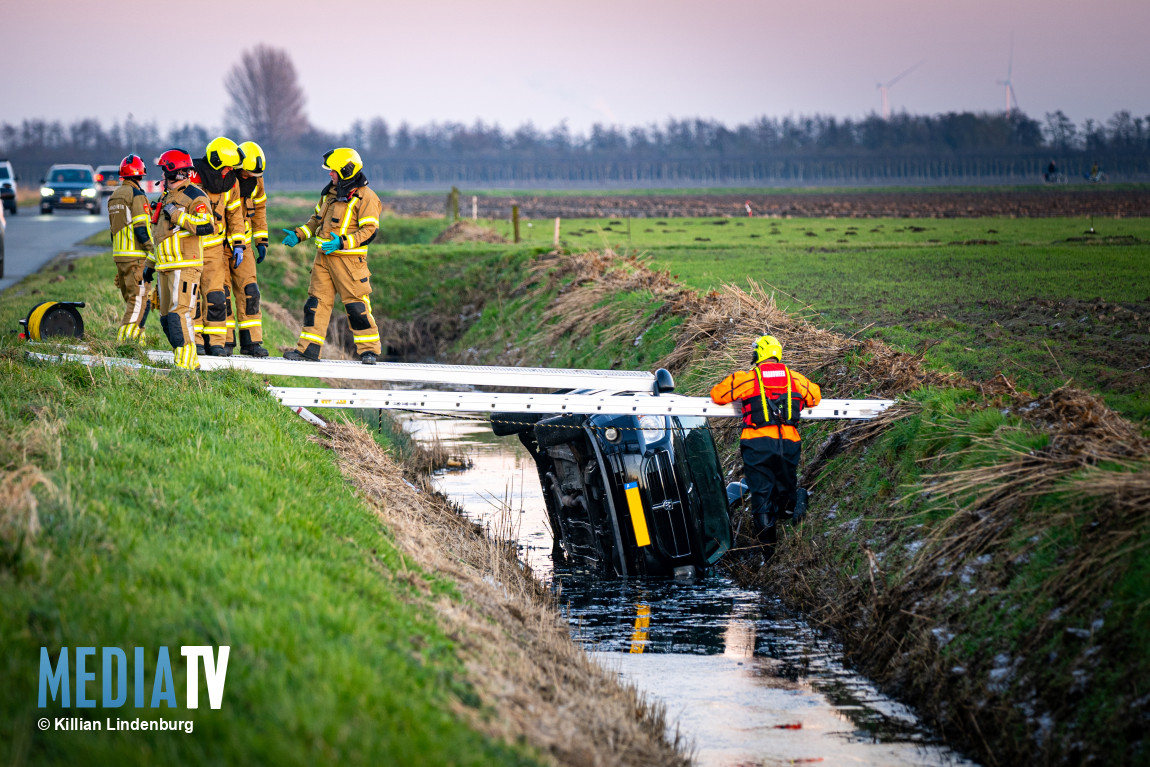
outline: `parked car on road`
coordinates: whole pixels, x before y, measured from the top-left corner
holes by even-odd
[[[17,179],[11,162],[7,160],[0,160],[0,201],[4,210],[13,215],[17,214]]]
[[[5,244],[6,222],[2,206],[0,206],[0,279],[4,278],[5,252]]]
[[[50,167],[44,179],[42,179],[40,209],[41,214],[50,214],[56,209],[84,209],[93,214],[98,213],[101,208],[96,188],[93,168],[89,165],[71,164],[58,164]]]
[[[554,539],[553,558],[611,576],[694,576],[714,565],[732,545],[728,495],[712,436],[703,417],[494,413],[492,429],[499,436],[517,435],[536,463]],[[572,394],[599,393],[579,390]]]
[[[95,176],[96,188],[101,195],[110,196],[120,183],[119,165],[101,165],[96,167],[95,172]]]

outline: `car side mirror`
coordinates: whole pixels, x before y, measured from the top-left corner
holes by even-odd
[[[673,378],[670,372],[663,368],[659,368],[655,374],[655,379],[652,389],[652,393],[656,396],[662,393],[669,393],[674,391],[675,386]]]
[[[41,184],[45,184],[46,182],[45,178],[42,177],[39,182]]]

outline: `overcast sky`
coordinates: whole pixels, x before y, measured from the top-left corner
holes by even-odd
[[[1059,108],[1077,123],[1090,116],[1103,121],[1122,108],[1140,117],[1150,114],[1150,0],[729,0],[718,2],[629,0],[370,2],[245,2],[161,5],[122,0],[67,2],[60,0],[2,0],[6,71],[0,81],[0,123],[38,117],[67,121],[92,116],[109,125],[132,113],[137,121],[156,121],[163,132],[177,124],[222,125],[227,102],[223,80],[243,50],[261,42],[288,50],[306,93],[308,118],[324,130],[343,131],[355,120],[383,116],[390,124],[481,120],[512,127],[528,121],[545,130],[565,119],[575,132],[596,122],[637,125],[678,117],[709,117],[733,124],[757,117],[820,113],[856,117],[881,110],[877,86],[923,60],[922,64],[889,90],[893,110],[921,114],[968,110],[1002,110],[1013,33],[1013,83],[1020,107],[1034,119]]]

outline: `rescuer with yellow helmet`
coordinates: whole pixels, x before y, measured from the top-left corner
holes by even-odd
[[[197,343],[211,356],[227,356],[226,339],[227,300],[230,293],[230,267],[239,265],[244,257],[244,220],[237,178],[233,170],[241,165],[244,155],[235,142],[225,137],[217,137],[208,143],[203,157],[194,160],[194,168],[210,201],[215,227],[213,234],[204,239],[204,264],[201,282],[199,310],[196,319]]]
[[[257,280],[257,265],[265,259],[268,240],[266,212],[266,195],[263,178],[267,162],[262,148],[254,141],[245,141],[238,146],[243,158],[236,172],[244,222],[244,257],[237,263],[229,260],[230,295],[226,297],[226,351],[234,348],[238,331],[240,354],[256,357],[268,357],[268,352],[262,345],[262,317],[260,307],[261,296]],[[231,295],[235,296],[235,314],[233,317]]]
[[[148,263],[147,256],[153,247],[150,219],[151,210],[149,202],[140,185],[147,172],[143,159],[134,154],[124,157],[120,165],[121,182],[109,198],[107,208],[109,219],[114,261],[117,269],[115,283],[126,305],[117,334],[117,341],[137,341],[143,345],[145,323],[152,305],[148,295],[150,286],[143,281],[143,273]]]
[[[787,512],[793,511],[796,520],[805,512],[806,491],[797,486],[797,472],[801,450],[801,441],[796,425],[803,409],[816,406],[822,399],[819,386],[782,363],[782,346],[774,336],[764,335],[757,339],[752,348],[752,368],[733,373],[712,388],[711,397],[716,404],[729,404],[741,399],[744,427],[741,434],[740,447],[746,483],[750,491],[754,532],[767,557],[771,555],[777,536],[776,525]]]
[[[293,230],[284,229],[284,244],[290,247],[314,236],[317,246],[304,312],[304,325],[295,349],[284,353],[285,359],[318,361],[337,291],[344,305],[359,358],[364,364],[375,364],[381,350],[380,335],[370,307],[370,273],[367,263],[367,246],[377,232],[382,206],[380,199],[368,186],[360,156],[354,149],[343,147],[326,152],[322,166],[329,172],[330,181],[324,188],[313,215],[304,225]]]
[[[160,323],[175,352],[175,362],[178,367],[196,370],[200,366],[195,345],[193,317],[203,260],[203,239],[212,235],[215,229],[208,195],[188,179],[194,168],[190,155],[182,149],[172,149],[163,153],[156,161],[164,175],[164,191],[152,212],[155,248],[147,257],[150,262],[143,274],[144,281],[150,283],[155,273],[159,274],[159,301]]]

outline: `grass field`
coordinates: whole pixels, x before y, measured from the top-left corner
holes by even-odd
[[[928,366],[957,371],[974,380],[988,380],[1002,373],[1020,387],[1044,393],[1068,382],[1103,394],[1109,404],[1138,421],[1150,420],[1150,220],[1144,219],[671,219],[571,219],[562,221],[561,242],[570,251],[608,248],[637,255],[701,292],[751,279],[777,290],[780,304],[847,335],[881,338],[901,350],[924,354]],[[387,316],[408,318],[427,314],[434,306],[441,315],[479,304],[522,270],[524,260],[552,248],[553,221],[521,221],[521,245],[427,245],[447,225],[443,219],[384,219],[380,242],[371,249],[377,309]],[[278,282],[289,307],[303,304],[311,248],[296,248],[289,259],[270,262],[269,275]],[[270,214],[286,226],[306,221],[306,209],[274,206]],[[509,221],[482,222],[511,239]],[[300,275],[279,280],[279,269],[294,269]]]

